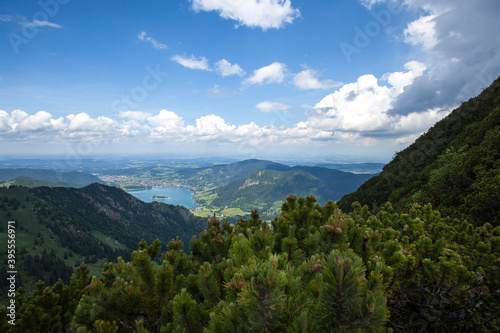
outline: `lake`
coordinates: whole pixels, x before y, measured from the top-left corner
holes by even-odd
[[[169,204],[176,205],[180,205],[190,209],[193,208],[198,207],[194,202],[193,193],[186,188],[182,187],[153,187],[152,189],[137,191],[132,191],[128,193],[143,201],[149,203],[153,201],[163,202]],[[153,196],[169,197],[166,199],[153,199]]]

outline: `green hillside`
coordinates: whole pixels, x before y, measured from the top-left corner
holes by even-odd
[[[467,218],[480,224],[487,222],[500,225],[500,80],[498,78],[491,86],[483,91],[479,96],[464,103],[447,117],[439,122],[406,149],[398,153],[392,161],[384,167],[382,173],[363,184],[357,191],[342,198],[338,205],[344,210],[349,210],[354,201],[371,206],[379,206],[389,201],[398,208],[409,207],[415,202],[425,203],[429,202],[443,213],[448,215]]]
[[[25,179],[28,178],[60,184],[60,186],[80,187],[95,183],[103,183],[99,178],[93,175],[86,173],[73,171],[69,172],[61,172],[50,170],[22,168],[5,168],[0,170],[0,181],[7,181],[22,177],[21,179]]]
[[[259,170],[272,168],[276,170],[285,170],[290,168],[289,166],[264,160],[252,159],[234,163],[217,165],[208,167],[198,168],[187,168],[176,171],[186,182],[190,184],[192,183],[197,184],[201,183],[206,184],[213,184],[217,186],[223,186],[228,184],[232,181],[242,179]]]
[[[280,169],[289,170],[285,171],[272,170],[277,166],[272,164],[268,169],[256,171],[247,177],[232,182],[227,185],[216,190],[217,197],[211,202],[211,206],[232,207],[239,208],[244,211],[259,210],[264,218],[271,218],[279,213],[281,205],[288,195],[293,194],[300,196],[314,195],[322,205],[329,200],[339,200],[343,194],[354,191],[358,186],[373,175],[359,175],[318,167],[287,167],[278,165]]]
[[[59,277],[68,282],[74,267],[84,262],[91,266],[93,274],[98,274],[104,262],[115,260],[119,256],[130,259],[130,253],[142,239],[150,241],[159,238],[165,243],[178,236],[187,244],[192,236],[199,233],[203,228],[205,220],[195,217],[184,207],[168,205],[163,203],[145,203],[119,189],[99,184],[92,184],[80,189],[39,187],[31,189],[23,187],[0,188],[0,220],[16,222],[17,265],[23,286],[32,291],[35,282],[41,279],[53,284]],[[0,246],[6,250],[7,244],[6,226],[2,223],[2,234],[0,240]],[[2,278],[0,283],[5,283],[5,269],[3,265],[0,272]],[[3,262],[6,258],[6,251],[2,251],[0,258]],[[6,288],[0,288],[2,293],[6,292]]]
[[[13,179],[5,181],[0,181],[0,187],[20,186],[32,188],[35,187],[40,187],[44,186],[49,187],[83,187],[83,185],[78,185],[65,182],[54,182],[26,177],[17,177]]]

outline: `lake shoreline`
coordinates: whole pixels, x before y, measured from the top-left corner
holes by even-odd
[[[127,191],[128,193],[141,200],[148,203],[155,202],[161,202],[174,205],[178,205],[183,206],[189,209],[200,207],[195,204],[194,192],[189,189],[185,187],[177,186],[169,186],[167,187],[159,187],[145,188],[141,190]]]

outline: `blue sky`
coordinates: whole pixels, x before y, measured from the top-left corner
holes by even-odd
[[[41,0],[0,3],[0,148],[2,152],[28,154],[77,152],[82,155],[106,153],[154,153],[225,154],[243,158],[282,156],[331,157],[341,155],[366,156],[368,160],[389,160],[395,152],[403,149],[461,102],[477,94],[500,75],[500,2],[492,0],[463,1],[395,0],[193,0],[105,1]]]

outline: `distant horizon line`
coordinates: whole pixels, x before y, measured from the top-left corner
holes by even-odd
[[[389,163],[393,158],[393,156],[389,157],[380,156],[376,157],[367,155],[351,155],[341,154],[328,156],[324,155],[297,156],[288,154],[268,156],[246,157],[238,156],[239,154],[229,154],[218,153],[208,154],[186,153],[133,153],[127,154],[119,152],[120,153],[95,153],[82,156],[78,156],[78,160],[111,159],[136,159],[159,160],[177,159],[182,160],[219,159],[235,160],[233,162],[238,162],[250,160],[260,160],[273,161],[277,160],[286,161],[300,161],[338,163],[342,164],[375,163]],[[12,159],[23,160],[43,159],[60,160],[75,159],[75,156],[69,156],[65,153],[9,153],[0,155],[0,161],[7,161]]]

